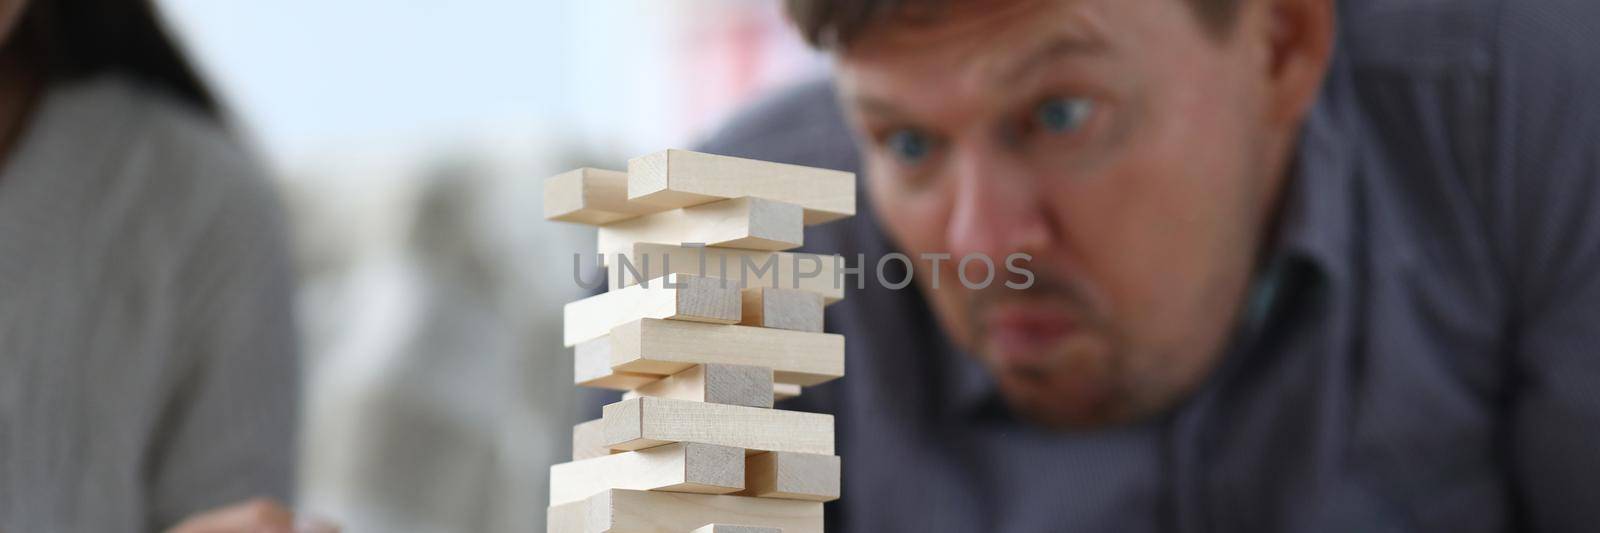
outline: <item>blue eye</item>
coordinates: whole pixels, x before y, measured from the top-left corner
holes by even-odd
[[[1052,133],[1070,133],[1081,129],[1089,118],[1093,110],[1093,101],[1083,98],[1052,98],[1040,104],[1035,111],[1035,119],[1043,130]]]
[[[892,155],[903,162],[913,164],[918,163],[927,157],[932,150],[932,142],[927,135],[919,131],[911,129],[900,129],[889,134],[885,139],[884,144]]]

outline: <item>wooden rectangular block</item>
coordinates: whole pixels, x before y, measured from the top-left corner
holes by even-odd
[[[611,329],[611,367],[614,371],[640,374],[669,375],[680,372],[696,364],[721,363],[773,368],[775,382],[805,385],[816,385],[842,376],[844,372],[844,338],[836,334],[793,331],[732,325],[705,324],[666,320],[640,319]]]
[[[740,282],[739,287],[772,287],[804,290],[822,295],[826,305],[843,299],[846,280],[835,275],[841,259],[833,255],[762,251],[715,247],[693,247],[668,244],[642,242],[634,244],[625,255],[628,264],[640,274],[634,277],[631,270],[613,265],[606,276],[611,290],[633,285],[640,279],[653,279],[671,273],[712,277]]]
[[[614,370],[611,366],[613,348],[611,339],[609,335],[583,342],[574,347],[574,384],[581,386],[617,390],[629,391],[664,378],[664,376],[652,374],[644,374]]]
[[[608,292],[566,304],[564,311],[564,344],[570,346],[604,336],[614,327],[641,318],[650,318],[730,324],[738,322],[741,317],[739,289],[724,286],[720,280],[676,274],[670,274],[661,278],[613,292]]]
[[[745,197],[723,200],[639,217],[599,227],[597,246],[603,264],[611,265],[616,255],[628,253],[634,244],[642,242],[672,244],[699,243],[711,246],[758,250],[784,250],[803,245],[804,228],[802,211],[798,205],[756,198]]]
[[[598,457],[603,457],[613,454],[612,450],[606,446],[603,419],[596,419],[577,424],[573,427],[572,436],[572,460],[576,461]]]
[[[590,533],[588,512],[590,508],[590,502],[586,500],[579,502],[573,502],[547,508],[546,519],[547,525],[546,529],[547,533]]]
[[[839,498],[841,482],[841,461],[838,456],[787,452],[771,452],[748,456],[746,466],[746,489],[738,494],[750,496],[818,501],[831,501]]]
[[[783,529],[766,527],[724,524],[710,524],[694,530],[692,533],[782,533]]]
[[[782,383],[774,383],[774,401],[780,401],[798,397],[802,395],[802,387],[796,384]]]
[[[551,533],[681,533],[694,530],[707,524],[760,524],[789,533],[823,533],[823,503],[817,502],[732,496],[613,489],[594,495],[586,500],[551,507],[547,515],[547,530]]]
[[[615,450],[635,450],[676,442],[694,442],[742,448],[748,451],[783,451],[832,455],[834,448],[834,428],[832,415],[647,397],[642,397],[606,405],[603,410],[607,446]]]
[[[824,304],[822,296],[812,292],[790,289],[763,287],[752,287],[741,290],[742,310],[741,325],[798,331],[823,332]]]
[[[681,372],[639,387],[630,393],[636,397],[652,397],[752,407],[771,408],[774,400],[773,372],[770,368],[753,366],[710,363],[691,367]]]
[[[855,177],[853,173],[680,150],[666,150],[629,160],[628,196],[631,201],[671,207],[691,206],[719,199],[749,196],[796,204],[804,208],[806,224],[814,224],[852,216],[856,211]]]
[[[799,385],[774,382],[772,385],[772,394],[774,402],[799,397],[802,393],[802,387]],[[627,390],[622,394],[622,399],[626,400],[641,397],[635,390]]]
[[[726,494],[744,489],[745,452],[737,448],[696,443],[675,443],[657,447],[552,465],[550,469],[550,506],[583,500],[598,493],[614,488],[712,494]]]
[[[603,225],[644,215],[658,213],[671,208],[661,206],[629,201],[627,197],[628,176],[625,172],[592,168],[580,168],[545,179],[543,200],[545,218],[549,220],[595,225]]]

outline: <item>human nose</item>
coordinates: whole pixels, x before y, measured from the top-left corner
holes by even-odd
[[[954,173],[956,184],[946,240],[957,260],[970,254],[984,254],[997,264],[1011,253],[1037,251],[1048,245],[1050,235],[1048,221],[1037,177],[1021,162],[997,150],[980,149],[956,154]]]

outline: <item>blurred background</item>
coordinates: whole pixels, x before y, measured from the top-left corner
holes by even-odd
[[[291,213],[301,285],[299,297],[307,372],[299,508],[339,519],[349,532],[534,531],[543,529],[548,464],[566,459],[577,411],[570,359],[559,340],[560,304],[579,296],[571,277],[571,252],[594,250],[593,230],[542,221],[541,179],[577,165],[624,169],[627,158],[671,147],[690,147],[733,110],[780,86],[823,74],[825,58],[808,51],[783,21],[777,1],[740,0],[610,0],[602,2],[507,0],[414,1],[410,0],[284,0],[273,2],[158,0],[168,24],[228,109],[233,124],[273,173]]]

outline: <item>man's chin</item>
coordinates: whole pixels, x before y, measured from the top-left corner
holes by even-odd
[[[1018,416],[1038,424],[1055,428],[1094,428],[1124,421],[1125,397],[1115,382],[1119,378],[1113,352],[1100,336],[1083,331],[1042,346],[1028,346],[1029,350],[1017,350],[1018,346],[997,342],[994,336],[987,337],[982,355],[989,370],[994,376],[1008,407]]]
[[[1037,376],[1016,377],[1003,375],[998,377],[1001,394],[1012,413],[1018,417],[1035,424],[1054,429],[1092,429],[1106,427],[1130,422],[1126,407],[1105,387],[1080,384],[1073,386],[1052,386],[1036,381]]]

